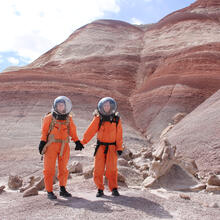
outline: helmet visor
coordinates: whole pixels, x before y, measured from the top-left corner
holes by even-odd
[[[98,104],[98,110],[101,115],[107,116],[111,115],[115,113],[117,109],[117,105],[114,99],[110,97],[106,97],[102,99],[101,99]]]
[[[72,108],[72,103],[70,99],[65,96],[60,96],[58,97],[54,100],[53,107],[52,111],[54,111],[58,114],[62,115],[69,114],[71,112]]]

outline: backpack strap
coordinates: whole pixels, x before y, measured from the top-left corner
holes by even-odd
[[[56,121],[56,120],[52,115],[52,119],[51,122],[49,126],[48,135],[49,136],[55,125]]]
[[[49,136],[54,127],[57,122],[57,121],[52,115],[52,119],[51,122],[49,126],[48,135]],[[70,116],[68,116],[64,123],[65,123],[65,124],[67,127],[68,131],[68,135],[70,135]]]
[[[65,124],[67,127],[68,131],[68,135],[70,135],[70,117],[69,114],[66,120],[65,119]]]
[[[113,122],[116,123],[116,128],[119,122],[120,116],[118,112],[116,112],[113,119]]]
[[[98,131],[100,129],[103,122],[103,118],[100,114],[99,117],[100,118],[99,122]]]

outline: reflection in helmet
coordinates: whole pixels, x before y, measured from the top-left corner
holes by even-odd
[[[61,96],[57,97],[54,101],[52,109],[52,112],[54,112],[59,115],[65,115],[70,113],[72,109],[72,103],[70,99],[68,97],[64,96]]]
[[[117,105],[115,100],[113,98],[109,97],[104,97],[106,98],[103,98],[99,101],[98,106],[98,110],[100,114],[104,116],[108,116],[113,114],[115,113],[117,109]]]

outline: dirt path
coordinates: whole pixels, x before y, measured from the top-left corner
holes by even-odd
[[[128,187],[120,186],[119,190],[122,196],[115,198],[106,188],[104,198],[95,198],[96,189],[92,179],[86,179],[81,175],[73,175],[68,181],[67,189],[72,193],[73,197],[69,199],[58,198],[55,202],[47,199],[45,191],[40,191],[39,195],[30,197],[23,198],[22,193],[6,189],[0,196],[0,219],[9,220],[38,219],[103,219],[119,220],[122,219],[130,220],[157,219],[167,219],[196,220],[200,219],[207,220],[216,220],[220,215],[220,195],[202,192],[200,193],[184,193],[191,199],[187,200],[180,198],[181,192],[175,191],[167,191],[163,189],[150,190],[148,189],[141,190],[140,186]],[[8,122],[1,121],[0,125],[5,125],[5,130],[0,131],[1,138],[0,151],[0,186],[3,185],[7,186],[8,177],[10,173],[20,175],[27,178],[30,175],[38,176],[42,174],[42,169],[43,165],[37,148],[39,143],[40,133],[40,116],[36,117],[34,114],[27,117],[30,117],[15,124],[17,118],[13,116],[7,118]],[[125,125],[124,128],[124,141],[127,147],[134,152],[140,151],[141,148],[145,146],[145,140],[133,129]],[[92,143],[86,146],[82,152],[78,152],[74,151],[75,144],[71,143],[71,155],[70,160],[80,160],[85,165],[89,165],[93,164],[93,156],[94,147]],[[81,138],[90,121],[80,119],[84,117],[76,118],[75,123],[76,123],[79,137]],[[58,196],[58,185],[54,185],[54,191]]]
[[[105,189],[105,196],[102,198],[95,198],[96,190],[94,189],[87,189],[82,186],[80,190],[74,191],[74,188],[78,188],[77,182],[74,187],[74,180],[72,180],[71,188],[69,184],[70,191],[73,195],[73,198],[65,199],[58,196],[57,200],[51,201],[46,198],[46,192],[42,192],[37,196],[23,198],[21,193],[9,191],[3,193],[0,197],[0,203],[1,207],[0,212],[1,219],[82,219],[126,219],[130,220],[153,219],[185,219],[197,220],[199,219],[216,220],[220,214],[220,208],[209,207],[209,203],[212,206],[214,196],[216,201],[220,202],[220,195],[212,195],[205,193],[185,193],[185,195],[189,196],[190,200],[185,200],[179,197],[180,192],[166,192],[158,190],[156,195],[149,190],[141,190],[124,188],[120,188],[121,197],[113,197],[109,191]],[[58,190],[54,191],[58,195]]]

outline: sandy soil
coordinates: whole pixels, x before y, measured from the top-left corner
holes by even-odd
[[[139,185],[135,186],[128,185],[128,187],[121,185],[119,187],[120,197],[113,197],[106,187],[104,198],[95,198],[96,189],[92,179],[85,179],[83,175],[77,174],[71,174],[72,178],[68,180],[67,189],[72,193],[73,197],[69,199],[60,198],[58,183],[54,184],[54,191],[59,198],[55,201],[48,200],[45,191],[40,191],[38,196],[27,197],[23,198],[23,194],[18,191],[8,190],[7,183],[9,174],[15,174],[21,176],[26,182],[30,176],[42,176],[42,169],[43,165],[38,152],[38,146],[40,135],[40,120],[41,116],[39,112],[39,115],[29,115],[25,118],[21,118],[16,121],[14,115],[7,117],[7,121],[0,121],[0,127],[6,128],[0,132],[2,137],[0,147],[0,186],[5,184],[6,188],[0,195],[0,213],[1,219],[85,219],[167,219],[199,219],[216,220],[220,214],[220,195],[206,192],[195,193],[174,191],[168,191],[162,188],[158,189],[142,189]],[[138,152],[142,147],[146,146],[146,140],[133,129],[124,123],[124,141],[126,146],[134,152]],[[93,164],[93,155],[94,148],[93,144],[95,138],[91,143],[87,145],[84,151],[80,152],[74,151],[74,143],[71,144],[71,156],[70,161],[80,161],[84,167]],[[81,119],[85,117],[75,117],[75,121],[80,139],[89,123],[89,119]],[[189,199],[184,199],[179,196],[182,194],[187,195]],[[11,136],[13,127],[13,136]],[[33,132],[28,132],[32,129]]]

